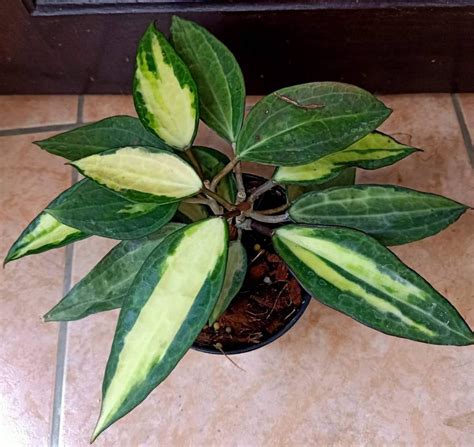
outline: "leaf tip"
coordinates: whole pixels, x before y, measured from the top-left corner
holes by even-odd
[[[43,144],[45,140],[36,140],[31,143],[41,148],[42,150],[43,148],[42,144]]]
[[[49,311],[41,317],[42,322],[45,323],[56,321],[51,315],[51,311]]]
[[[98,420],[91,437],[90,440],[90,444],[93,444],[98,437],[109,425],[110,424],[104,423],[104,421],[101,413]]]
[[[5,257],[2,264],[2,268],[4,269],[6,265],[7,264],[12,261],[18,259],[17,254],[18,256],[18,252],[14,249],[14,246],[12,246]]]

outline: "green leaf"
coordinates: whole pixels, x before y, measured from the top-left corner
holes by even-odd
[[[74,286],[66,296],[43,317],[45,321],[68,321],[77,320],[93,314],[121,307],[131,285],[136,275],[152,251],[170,234],[182,228],[183,224],[170,223],[154,234],[142,239],[123,241],[118,244],[80,281]]]
[[[90,180],[84,179],[65,192],[61,203],[52,204],[45,210],[63,224],[79,229],[87,233],[114,239],[138,239],[156,231],[172,219],[178,207],[178,202],[161,205],[154,203],[142,203],[132,202],[102,187]]]
[[[193,22],[174,16],[171,25],[172,44],[187,65],[198,86],[201,118],[209,127],[213,129],[222,137],[231,142],[235,142],[242,125],[245,106],[245,85],[242,73],[238,63],[233,55],[225,45],[205,29]]]
[[[201,168],[204,179],[212,180],[230,161],[226,155],[214,149],[206,147],[193,146],[190,150],[192,151]],[[203,205],[181,202],[178,211],[180,221],[187,223],[198,221],[203,219],[209,216],[208,207]],[[231,172],[222,179],[218,185],[216,191],[223,198],[230,202],[235,202],[237,192],[235,176]]]
[[[212,325],[226,310],[243,285],[247,271],[247,254],[244,247],[240,241],[233,241],[229,243],[226,271],[224,281],[220,295],[208,321],[209,325]]]
[[[59,134],[47,139],[34,142],[41,148],[53,154],[58,155],[70,160],[75,160],[106,151],[117,147],[134,146],[150,146],[160,148],[166,150],[171,150],[171,148],[144,128],[139,119],[128,116],[115,116]]]
[[[93,155],[70,163],[83,174],[103,186],[130,200],[139,202],[170,203],[195,194],[202,188],[202,182],[192,167],[178,156],[170,152],[150,147],[124,147]]]
[[[350,227],[363,231],[373,236],[386,245],[397,245],[419,240],[437,233],[458,219],[467,210],[466,206],[445,197],[390,185],[385,186],[373,185],[357,185],[353,186],[332,188],[324,191],[308,193],[300,197],[291,207],[289,211],[290,216],[295,222],[302,223],[332,225]]]
[[[191,150],[198,161],[201,167],[203,173],[204,179],[212,180],[231,160],[224,154],[214,149],[206,147],[193,146]],[[234,202],[236,198],[237,190],[235,176],[231,173],[230,173],[222,179],[218,185],[216,191],[218,194],[230,202]]]
[[[317,227],[307,227],[291,225],[276,229],[273,241],[277,251],[306,290],[321,302],[352,317],[361,323],[388,334],[434,344],[451,345],[468,345],[474,343],[474,335],[454,307],[422,278],[406,266],[392,253],[374,239],[360,232],[345,228]]]
[[[30,223],[13,244],[8,253],[4,261],[4,265],[9,262],[20,258],[29,255],[41,253],[52,249],[62,247],[76,241],[89,237],[91,235],[76,228],[63,224],[47,213],[43,211]],[[51,202],[48,207],[60,206],[67,198],[69,189]]]
[[[238,156],[242,160],[274,165],[291,166],[305,164],[337,151],[342,150],[374,130],[388,117],[391,111],[384,104],[369,93],[357,87],[345,84],[330,82],[315,82],[285,88],[267,96],[257,103],[250,112],[238,137],[236,152]]]
[[[134,79],[133,95],[136,111],[142,123],[164,141],[168,145],[180,150],[188,148],[194,139],[199,121],[197,88],[188,69],[172,47],[161,33],[151,24],[140,41],[136,56],[136,67]]]
[[[227,254],[227,224],[223,218],[212,218],[188,226],[168,236],[150,255],[136,277],[123,304],[104,378],[101,414],[93,435],[93,439],[114,422],[126,414],[144,400],[151,391],[165,379],[190,347],[205,324],[216,302],[223,283]]]
[[[178,210],[173,220],[177,222],[190,223],[205,219],[209,216],[208,208],[204,205],[181,202],[179,206]]]
[[[394,138],[379,132],[374,132],[367,135],[360,140],[345,149],[325,156],[315,161],[305,165],[295,166],[279,167],[272,178],[275,182],[283,184],[300,184],[315,183],[320,184],[328,181],[334,178],[342,172],[346,167],[357,167],[372,170],[390,165],[419,150],[415,148],[404,145],[398,142]]]
[[[356,178],[356,168],[346,168],[335,177],[321,184],[313,183],[303,184],[305,183],[294,184],[290,184],[285,187],[287,188],[288,200],[291,202],[295,201],[298,197],[305,193],[312,191],[321,191],[336,186],[341,186],[354,185]]]

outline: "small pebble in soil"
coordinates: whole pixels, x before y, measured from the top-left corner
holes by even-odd
[[[221,350],[222,350],[222,344],[218,342],[219,343],[217,343],[214,345],[216,349]]]
[[[233,331],[232,330],[231,327],[227,326],[225,329],[225,332],[229,334]]]
[[[257,243],[258,244],[255,244],[253,248],[255,252],[256,251],[257,252],[261,250],[261,245]]]
[[[269,276],[265,276],[267,277],[264,277],[263,282],[266,284],[272,284],[272,281],[270,277]]]
[[[217,331],[220,329],[220,324],[217,322],[216,321],[213,325],[214,330]]]

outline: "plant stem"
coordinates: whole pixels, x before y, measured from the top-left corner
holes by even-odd
[[[259,210],[258,209],[258,213],[265,215],[270,215],[279,213],[288,209],[290,205],[291,204],[287,203],[285,204],[271,209]]]
[[[288,213],[280,214],[282,215],[265,215],[254,211],[249,211],[251,212],[246,213],[246,216],[256,221],[260,222],[273,224],[287,222],[289,221],[289,217]]]
[[[245,187],[243,181],[243,179],[240,161],[235,167],[234,171],[236,176],[237,190],[237,196],[236,203],[239,204],[244,202],[246,198],[246,194]]]
[[[275,186],[276,186],[272,179],[269,179],[254,190],[250,195],[248,199],[248,202],[252,203],[261,195]]]
[[[243,179],[240,161],[238,161],[234,168],[234,172],[236,177],[237,189],[236,205],[237,204],[239,204],[245,201],[246,197],[246,193],[244,184]],[[232,143],[232,147],[235,156],[235,153],[236,147],[235,143]]]
[[[211,191],[215,191],[217,186],[222,179],[234,169],[234,168],[239,162],[237,158],[233,158],[212,180],[210,184],[209,188]]]
[[[223,206],[226,210],[231,211],[235,209],[235,206],[211,190],[205,187],[203,187],[202,192],[206,195],[210,197]]]
[[[268,237],[272,237],[274,233],[274,230],[251,219],[250,228],[253,230],[263,235]]]
[[[274,230],[262,224],[251,219],[246,218],[241,222],[236,224],[237,228],[240,233],[243,231],[256,231],[265,236],[269,237],[273,236]]]

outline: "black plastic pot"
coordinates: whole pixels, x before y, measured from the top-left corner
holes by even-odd
[[[207,347],[196,344],[193,344],[192,349],[210,354],[223,355],[232,355],[246,353],[263,347],[273,342],[286,333],[301,317],[311,301],[311,297],[302,287],[302,302],[300,307],[282,328],[258,344],[253,344],[224,351],[221,351],[213,347]],[[254,206],[256,210],[261,209],[277,207],[283,204],[286,199],[285,191],[280,187],[276,187],[261,196]],[[261,177],[249,174],[244,174],[244,181],[247,187],[250,182],[257,186],[266,180]]]

